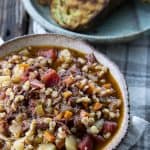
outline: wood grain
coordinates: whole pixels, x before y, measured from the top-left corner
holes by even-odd
[[[0,0],[0,36],[2,36],[4,40],[7,40],[12,38],[18,36],[25,34],[28,32],[28,26],[29,22],[28,17],[23,7],[21,0]]]

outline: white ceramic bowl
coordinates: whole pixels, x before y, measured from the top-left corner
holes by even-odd
[[[0,57],[3,56],[7,55],[9,53],[24,47],[31,46],[56,46],[69,48],[74,49],[78,51],[86,53],[91,53],[92,51],[95,55],[98,61],[104,65],[105,66],[109,68],[111,73],[117,82],[120,88],[122,94],[124,105],[123,111],[124,110],[122,122],[120,127],[117,133],[113,138],[109,144],[104,147],[104,150],[111,150],[115,148],[119,145],[121,141],[124,137],[127,131],[128,127],[129,117],[128,92],[127,88],[126,83],[122,74],[117,66],[103,54],[94,49],[86,43],[80,40],[76,39],[75,39],[61,35],[53,34],[41,34],[39,35],[30,35],[17,38],[14,39],[7,42],[6,42],[0,46]]]

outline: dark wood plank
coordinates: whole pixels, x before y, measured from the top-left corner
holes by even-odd
[[[11,38],[25,34],[28,32],[28,17],[23,7],[21,0],[0,0],[0,37],[1,35],[4,39],[5,40],[11,39]]]

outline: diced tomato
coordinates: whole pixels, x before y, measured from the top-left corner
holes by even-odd
[[[105,121],[104,124],[103,128],[103,132],[106,133],[108,132],[113,133],[117,127],[117,123],[112,121]]]
[[[30,81],[30,84],[35,87],[38,88],[43,88],[44,86],[44,84],[38,80],[37,79],[33,79],[35,80]]]
[[[39,51],[38,54],[39,56],[43,56],[47,58],[51,58],[53,61],[56,60],[57,56],[57,51],[53,49],[51,49],[47,50]]]
[[[52,86],[57,85],[60,80],[60,78],[56,71],[54,69],[50,69],[41,77],[43,78],[41,78],[43,82],[44,82],[46,86]]]
[[[79,144],[79,150],[93,150],[93,140],[90,135],[88,135],[84,137]]]

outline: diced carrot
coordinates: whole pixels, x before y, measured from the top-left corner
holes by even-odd
[[[107,89],[109,89],[113,86],[109,83],[105,83],[107,84],[104,84],[101,86]]]
[[[77,83],[76,85],[81,91],[83,89],[84,85],[80,83]]]
[[[68,120],[69,119],[72,117],[73,113],[70,111],[65,111],[64,118]]]
[[[61,112],[56,116],[56,120],[59,120],[63,118],[64,113],[62,112]]]
[[[94,84],[93,83],[89,83],[88,86],[89,86],[86,92],[89,94],[93,94],[94,92],[95,90],[96,92],[96,88]]]
[[[54,142],[55,140],[56,139],[54,135],[48,131],[45,131],[44,134],[44,139],[49,142]]]
[[[71,76],[66,77],[63,81],[64,82],[66,86],[70,86],[74,81],[74,78]]]
[[[23,64],[19,64],[19,67],[24,70],[27,70],[29,68],[29,64],[21,63]]]
[[[98,102],[96,102],[95,104],[94,102],[93,109],[94,110],[96,111],[102,108],[102,104]]]
[[[72,92],[70,91],[66,91],[62,93],[63,97],[66,99],[68,99],[72,94]]]
[[[83,117],[89,116],[89,113],[83,110],[80,111],[80,115],[81,119]]]

